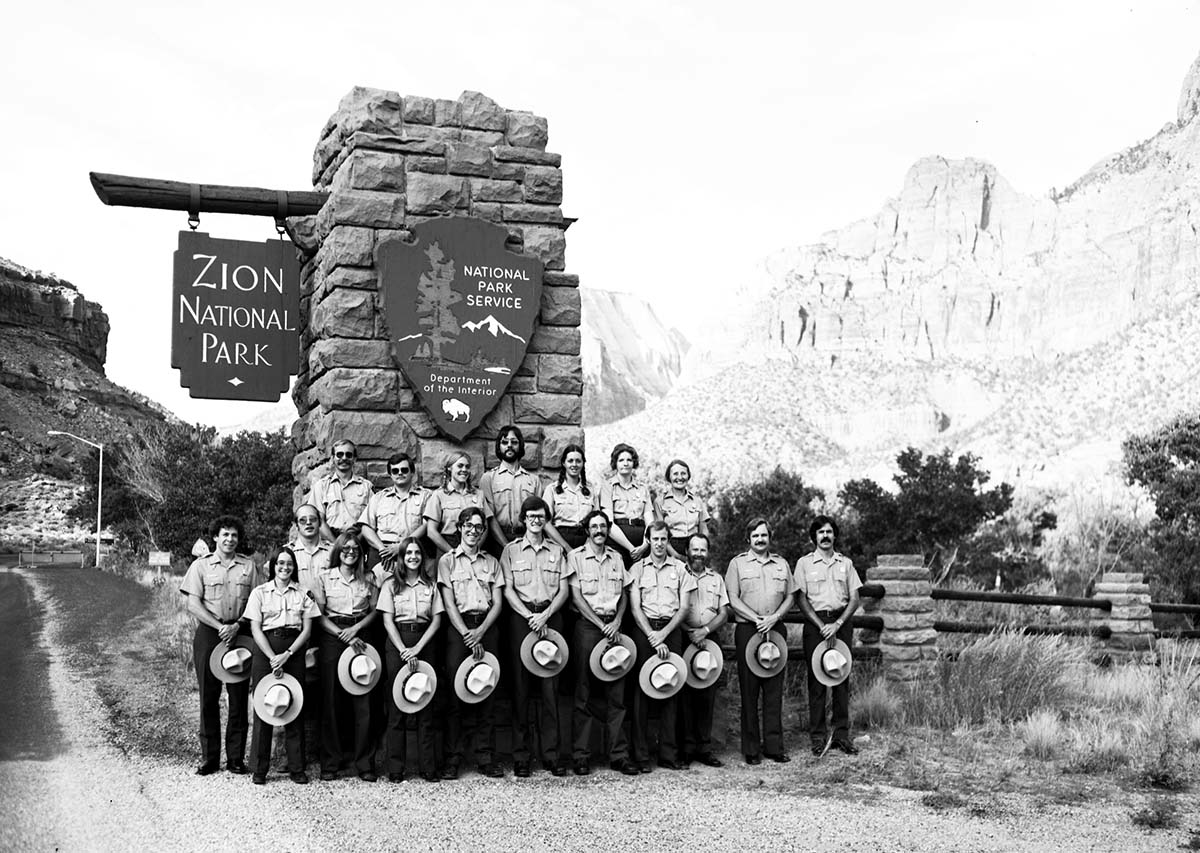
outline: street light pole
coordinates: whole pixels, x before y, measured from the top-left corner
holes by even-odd
[[[96,559],[96,568],[100,569],[101,555],[101,518],[102,496],[103,458],[104,447],[103,443],[97,443],[65,431],[51,430],[47,434],[53,436],[61,435],[70,437],[99,450],[99,460],[97,492],[96,530],[95,537]]]

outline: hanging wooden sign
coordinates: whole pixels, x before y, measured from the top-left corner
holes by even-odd
[[[543,267],[541,261],[506,250],[507,229],[482,220],[450,216],[420,223],[413,228],[413,242],[396,238],[381,244],[376,253],[379,281],[394,357],[422,404],[442,432],[460,442],[477,427],[500,400],[524,358],[540,309]]]
[[[292,243],[274,239],[259,243],[211,238],[205,233],[181,231],[174,261],[172,304],[172,366],[179,369],[181,386],[188,388],[193,398],[276,402],[286,390],[299,366],[299,316],[300,266]]]

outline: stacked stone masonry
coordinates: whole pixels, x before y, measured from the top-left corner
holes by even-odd
[[[492,450],[497,429],[509,422],[520,425],[527,439],[526,468],[554,468],[565,444],[583,441],[579,279],[565,271],[565,231],[569,223],[561,209],[563,187],[560,155],[547,152],[547,119],[523,111],[507,110],[479,92],[465,92],[455,101],[404,95],[358,86],[344,97],[324,128],[314,154],[313,187],[331,194],[318,215],[290,220],[290,234],[304,255],[301,307],[301,366],[293,394],[300,416],[292,432],[298,449],[293,466],[297,501],[314,476],[325,472],[332,441],[344,437],[356,442],[368,476],[379,485],[386,483],[385,459],[395,451],[407,451],[417,459],[424,485],[438,484],[442,452],[461,445],[486,467],[496,464]],[[508,230],[508,249],[541,259],[546,270],[539,316],[525,359],[496,408],[462,445],[441,436],[392,359],[374,259],[377,246],[390,238],[407,236],[414,224],[443,215],[472,216],[499,223]]]
[[[867,582],[881,584],[885,589],[885,596],[867,611],[883,617],[884,629],[879,636],[879,648],[884,671],[888,678],[898,681],[914,681],[927,674],[937,655],[937,633],[934,627],[935,613],[930,572],[920,555],[880,555],[875,566],[868,569]]]
[[[1141,573],[1104,573],[1094,588],[1094,598],[1111,601],[1111,610],[1099,617],[1097,621],[1110,627],[1111,635],[1104,644],[1105,650],[1113,663],[1134,663],[1153,664],[1157,662],[1154,627],[1150,606],[1151,602],[1150,588]]]

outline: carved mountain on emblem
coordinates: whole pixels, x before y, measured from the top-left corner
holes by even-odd
[[[485,319],[476,322],[470,321],[461,323],[461,328],[474,332],[482,330],[489,333],[494,337],[498,337],[501,334],[511,337],[523,343],[527,343],[524,338],[512,332],[493,316],[489,314]]]

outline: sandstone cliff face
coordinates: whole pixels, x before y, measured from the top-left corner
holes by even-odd
[[[582,307],[581,338],[584,378],[584,425],[608,423],[642,410],[647,404],[664,396],[670,389],[679,375],[689,344],[679,330],[666,328],[648,302],[629,294],[581,287]]]
[[[779,253],[766,262],[774,286],[762,301],[765,321],[750,329],[750,342],[769,349],[825,358],[856,352],[937,360],[948,356],[978,359],[1029,357],[1045,360],[1089,347],[1192,296],[1200,266],[1200,122],[1195,117],[1200,99],[1200,62],[1185,79],[1177,119],[1146,140],[1100,162],[1068,188],[1033,197],[1015,190],[992,165],[976,160],[921,159],[909,170],[900,193],[871,217],[824,235],[818,243]]]
[[[72,284],[54,276],[33,271],[0,257],[0,324],[38,330],[60,341],[62,345],[87,362],[92,369],[103,373],[109,329],[108,317],[97,303],[87,301]]]

